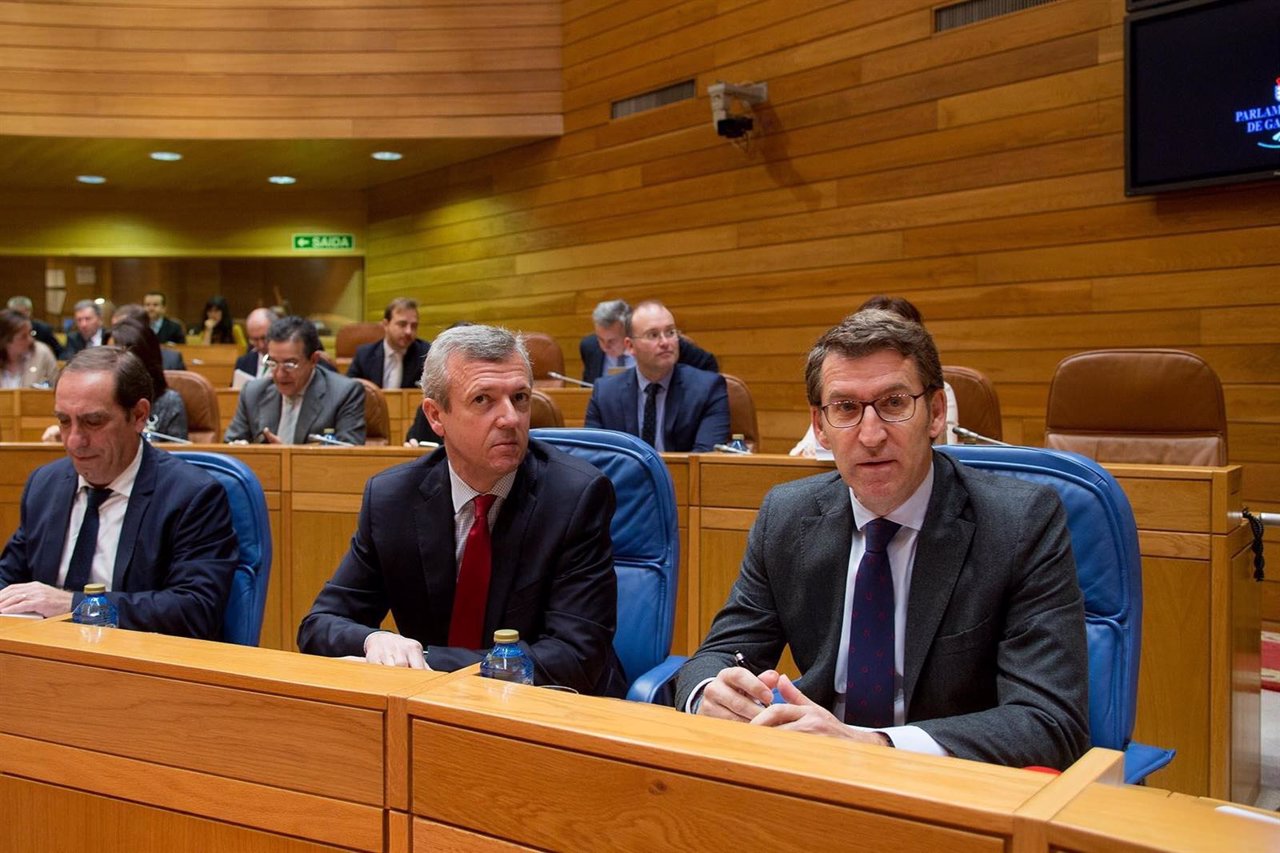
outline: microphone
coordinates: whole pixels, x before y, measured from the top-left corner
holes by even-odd
[[[582,387],[591,388],[593,387],[592,383],[587,382],[580,380],[552,371],[548,371],[547,375],[553,378],[574,384]]]
[[[981,443],[999,446],[1014,446],[1007,443],[991,438],[975,432],[963,427],[957,426],[951,428],[954,434],[973,443]]]
[[[715,451],[726,453],[744,455],[750,455],[750,451],[733,447],[726,444],[715,444],[713,447]]]
[[[143,436],[149,443],[153,443],[157,440],[170,443],[183,444],[193,444],[190,440],[180,438],[164,434],[159,432],[154,429],[158,422],[158,418],[153,416],[148,419],[147,424],[143,431]]]
[[[317,442],[324,445],[331,446],[352,447],[357,446],[354,443],[343,441],[331,435],[313,434],[307,436],[308,441],[313,442]]]

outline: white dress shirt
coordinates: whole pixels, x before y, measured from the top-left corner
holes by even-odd
[[[455,565],[460,573],[466,539],[474,522],[475,516],[474,498],[483,493],[475,490],[458,476],[452,465],[447,463],[450,478],[452,499],[455,515]],[[495,495],[496,499],[490,507],[487,518],[491,533],[501,508],[509,494],[518,471],[513,471],[498,480],[487,493]]]
[[[395,389],[400,388],[403,375],[404,352],[398,352],[387,345],[384,340],[384,365],[382,387],[386,389]]]
[[[139,437],[139,445],[133,460],[119,476],[108,485],[112,493],[100,505],[97,543],[87,583],[103,583],[108,591],[112,590],[114,568],[120,537],[129,500],[142,459],[142,441]],[[91,485],[82,477],[78,477],[78,487],[74,498],[57,578],[57,585],[60,589],[65,583],[71,559],[87,507],[87,490]]]
[[[666,401],[673,376],[674,369],[656,383],[661,389],[656,396],[656,422],[654,446],[655,451],[661,452],[665,450],[664,430]],[[652,383],[636,368],[636,375],[638,382],[638,406],[637,435],[643,437],[644,417],[646,401],[646,388]]]
[[[278,425],[277,435],[283,444],[294,444],[299,414],[305,400],[306,391],[315,377],[314,369],[307,382],[293,397],[281,397],[281,414]],[[301,443],[305,444],[308,439],[304,436]]]

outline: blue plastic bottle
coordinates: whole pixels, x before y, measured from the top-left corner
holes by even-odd
[[[87,584],[84,588],[84,597],[74,610],[72,614],[72,621],[79,624],[104,627],[118,627],[119,618],[117,607],[106,597],[106,589],[104,584]]]
[[[523,684],[533,684],[533,663],[520,646],[518,631],[510,629],[500,629],[494,632],[494,646],[486,655],[480,666],[481,676]]]

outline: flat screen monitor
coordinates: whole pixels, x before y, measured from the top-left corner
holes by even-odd
[[[1132,195],[1214,184],[1280,178],[1280,0],[1193,0],[1130,15],[1126,20],[1126,193]]]

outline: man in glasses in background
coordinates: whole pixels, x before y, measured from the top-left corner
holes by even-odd
[[[887,311],[871,309],[850,316],[820,339],[808,356],[806,383],[813,425],[821,444],[833,450],[837,471],[785,484],[768,493],[751,531],[739,576],[699,650],[680,671],[676,707],[705,715],[1013,766],[1067,767],[1088,748],[1087,658],[1083,606],[1062,505],[1052,489],[964,467],[930,446],[946,425],[943,381],[937,350],[924,327]],[[802,675],[795,683],[772,669],[787,644]]]
[[[305,444],[311,435],[321,435],[330,429],[334,439],[344,443],[361,445],[365,442],[364,390],[360,383],[331,371],[318,370],[320,343],[314,324],[302,317],[287,316],[272,322],[267,335],[266,375],[246,383],[241,390],[235,415],[225,434],[226,442]]]
[[[679,363],[679,333],[672,313],[659,301],[645,301],[635,307],[625,321],[625,347],[634,359],[635,367],[599,380],[594,386],[585,417],[586,427],[616,430],[636,435],[659,451],[682,452],[707,452],[729,438],[729,407],[725,381],[721,375]]]

